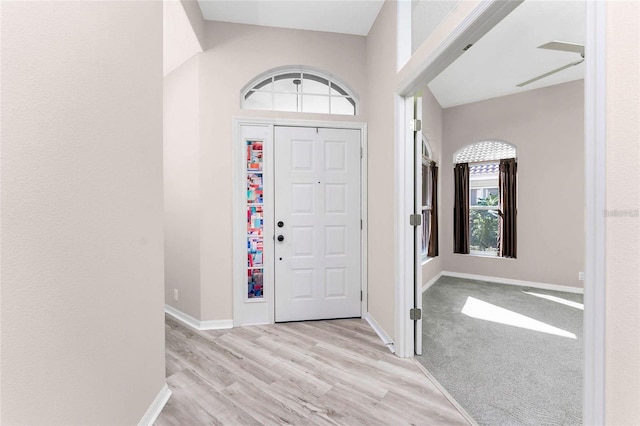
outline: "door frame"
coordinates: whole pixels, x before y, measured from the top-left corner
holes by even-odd
[[[273,276],[265,284],[265,300],[247,302],[245,298],[246,284],[246,225],[245,214],[246,199],[245,163],[245,153],[242,138],[242,127],[247,126],[264,128],[270,136],[270,140],[265,140],[266,150],[263,159],[265,171],[273,170],[274,162],[273,154],[274,132],[276,126],[319,128],[351,129],[360,131],[360,146],[362,150],[360,177],[360,204],[362,224],[362,231],[360,235],[360,264],[362,297],[361,306],[361,314],[363,318],[368,311],[367,247],[368,243],[368,229],[367,198],[368,191],[367,170],[367,123],[362,122],[253,117],[232,117],[233,134],[232,138],[233,144],[233,186],[233,258],[233,326],[238,326],[262,324],[273,324],[275,317],[275,306]],[[274,211],[274,199],[266,199],[273,196],[273,178],[267,178],[264,184],[264,210]],[[267,314],[259,314],[257,320],[255,315],[247,314],[246,310],[259,306],[254,304],[266,304]],[[265,223],[264,242],[274,237],[273,230],[267,228],[267,223]],[[271,291],[271,295],[267,297],[266,291]],[[244,321],[243,318],[253,318],[249,321]],[[273,261],[273,257],[269,256],[268,261]]]
[[[586,239],[584,295],[585,299],[584,322],[584,378],[583,423],[590,425],[605,424],[605,289],[605,223],[603,213],[605,206],[606,110],[606,2],[592,2],[586,1],[585,104],[584,116],[585,140],[585,225]],[[426,56],[420,48],[400,73],[396,90],[396,246],[396,349],[399,356],[408,357],[413,356],[414,337],[409,314],[412,302],[413,280],[409,279],[413,273],[413,253],[409,250],[414,230],[408,226],[408,217],[412,210],[409,201],[413,194],[405,188],[411,181],[410,173],[414,160],[406,148],[412,145],[412,135],[408,130],[409,120],[413,118],[411,98],[461,55],[464,47],[477,41],[520,4],[520,0],[505,2],[497,0],[486,0],[475,6]]]

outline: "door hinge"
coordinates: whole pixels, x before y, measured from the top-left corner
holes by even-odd
[[[363,158],[363,149],[361,146],[360,151],[360,158]]]
[[[410,121],[410,130],[416,132],[421,130],[421,120],[417,119],[414,119]]]
[[[422,215],[418,214],[411,214],[410,217],[410,225],[413,226],[418,226],[422,224]]]
[[[410,320],[420,320],[421,318],[421,309],[417,308],[413,308],[411,309],[410,310]]]
[[[360,301],[364,300],[363,299],[363,292],[361,289],[360,296]]]
[[[363,221],[361,218],[360,223],[360,227],[362,231],[363,228]]]

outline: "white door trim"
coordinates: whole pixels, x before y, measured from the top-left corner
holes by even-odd
[[[409,316],[409,310],[414,307],[414,229],[409,222],[409,215],[413,213],[414,207],[414,184],[413,180],[414,154],[413,132],[409,125],[413,117],[413,97],[403,97],[396,94],[395,99],[396,133],[395,144],[396,171],[395,182],[396,203],[395,214],[395,233],[394,246],[396,255],[395,264],[396,283],[395,288],[396,303],[395,340],[394,344],[398,357],[410,357],[414,355],[414,325]]]
[[[414,159],[413,173],[414,191],[413,195],[414,199],[414,214],[422,216],[422,195],[423,191],[422,184],[422,148],[423,142],[421,128],[419,128],[413,133],[414,147]],[[414,260],[413,264],[414,274],[414,308],[422,310],[422,254],[421,247],[423,230],[426,223],[422,223],[413,227],[414,233]],[[422,321],[415,321],[414,330],[414,355],[422,355]],[[412,98],[414,114],[414,120],[422,120],[422,96],[416,96]]]
[[[605,424],[605,334],[606,309],[605,242],[605,189],[606,179],[605,170],[606,148],[606,77],[605,73],[606,57],[606,14],[607,2],[594,1],[586,3],[585,84],[585,219],[586,238],[585,243],[584,322],[583,327],[584,351],[584,378],[583,423],[587,425],[598,425]]]
[[[412,96],[418,93],[432,80],[452,63],[464,52],[466,46],[475,43],[506,16],[525,0],[512,0],[508,1],[498,0],[485,0],[478,3],[468,15],[451,31],[425,60],[417,66],[413,66],[411,58],[406,64],[411,67],[407,73],[402,73],[402,78],[397,86],[396,93],[402,96]]]
[[[360,205],[363,224],[361,235],[361,287],[363,294],[361,305],[362,317],[368,312],[368,304],[367,253],[368,233],[367,195],[368,191],[367,150],[367,124],[362,122],[287,119],[255,117],[232,117],[233,133],[233,182],[232,186],[233,194],[233,298],[233,326],[251,325],[247,323],[242,323],[242,310],[245,302],[243,292],[246,286],[246,244],[244,240],[246,223],[243,219],[245,204],[244,193],[246,184],[244,173],[244,147],[241,141],[241,126],[267,127],[273,138],[274,126],[301,127],[313,127],[360,130],[361,136],[361,145],[362,151],[360,185],[361,198]],[[250,324],[267,323],[274,323],[274,297],[268,297],[266,301],[269,313],[268,317]],[[265,182],[265,208],[272,208],[272,201],[266,200],[267,194],[272,194],[272,182]],[[263,161],[272,163],[273,159],[266,157]],[[265,164],[265,169],[271,169],[272,164]],[[273,235],[265,234],[265,241]]]
[[[605,206],[605,184],[606,112],[605,81],[606,2],[586,2],[587,13],[586,28],[587,37],[585,61],[586,68],[585,87],[585,183],[586,197],[585,204],[586,218],[585,297],[584,336],[585,352],[583,423],[589,425],[602,425],[605,419],[605,284],[605,226],[603,213]],[[440,44],[432,53],[398,84],[396,91],[396,224],[396,344],[399,356],[412,356],[408,349],[413,341],[412,327],[407,326],[409,309],[406,296],[412,289],[413,282],[406,278],[412,266],[406,259],[412,257],[412,253],[406,251],[404,224],[409,211],[406,205],[406,195],[400,185],[406,178],[406,170],[412,168],[412,162],[406,160],[402,146],[411,146],[411,136],[406,134],[407,125],[404,99],[414,95],[457,58],[461,53],[461,48],[478,40],[518,5],[521,1],[503,2],[496,0],[487,0],[480,3]]]

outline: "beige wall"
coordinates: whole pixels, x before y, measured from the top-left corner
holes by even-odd
[[[396,68],[396,2],[386,1],[368,35],[366,44],[369,105],[368,122],[368,246],[368,308],[370,313],[393,339],[395,331],[395,288],[394,263],[395,259],[394,240],[395,148],[394,100]]]
[[[640,36],[640,3],[633,1],[609,3],[607,7],[606,67],[607,83],[607,122],[606,207],[610,214],[606,219],[606,374],[606,424],[611,425],[640,425],[640,220],[637,213],[640,208],[640,177],[638,170],[640,163],[640,58],[638,47]],[[615,212],[632,211],[632,216],[616,216]]]
[[[422,133],[427,139],[432,155],[432,160],[436,162],[439,168],[438,191],[438,202],[442,199],[442,179],[439,177],[443,174],[442,167],[442,145],[443,123],[443,109],[428,87],[424,87],[422,95]],[[422,284],[424,285],[428,283],[438,275],[442,270],[442,236],[440,233],[439,238],[439,245],[440,251],[439,256],[430,259],[422,265]],[[441,223],[443,211],[440,201],[438,207],[439,223]]]
[[[200,38],[203,38],[204,24],[204,20],[201,14],[197,2],[190,0],[172,0],[163,2],[163,75],[166,76],[191,58],[195,55],[203,51],[203,46]]]
[[[2,366],[2,424],[112,425],[137,424],[164,384],[162,174],[162,3],[153,2],[21,2],[2,3],[2,91],[1,170]]]
[[[440,243],[443,270],[464,273],[576,287],[582,287],[582,282],[578,280],[578,273],[584,270],[584,123],[583,81],[581,80],[451,108],[444,109],[444,137],[441,174],[442,181]],[[518,158],[518,259],[492,258],[453,254],[453,156],[456,151],[468,144],[481,139],[501,139],[516,145]]]
[[[189,208],[179,207],[169,220],[177,226],[183,221],[188,221],[189,235],[178,239],[189,246],[188,252],[178,259],[182,243],[168,235],[167,247],[168,265],[168,275],[172,265],[182,264],[167,282],[167,303],[180,308],[172,298],[174,285],[185,285],[179,296],[190,302],[181,307],[200,320],[221,320],[232,319],[232,145],[232,120],[234,116],[264,117],[317,120],[366,121],[366,52],[365,37],[308,31],[292,30],[207,21],[205,27],[207,51],[199,55],[198,89],[199,93],[198,118],[199,145],[195,146],[189,132],[188,151],[180,162],[168,161],[176,166],[175,174],[183,174],[176,179],[185,185],[196,199],[189,199]],[[240,91],[249,82],[263,71],[286,65],[303,65],[318,68],[334,75],[349,85],[359,97],[361,104],[360,115],[355,117],[240,110]],[[177,115],[187,113],[176,108],[172,121],[176,123],[176,136],[184,124],[192,132],[193,119],[186,123]],[[182,271],[188,269],[199,271],[184,275],[189,284],[179,282]],[[193,106],[191,94],[176,94],[183,100]],[[200,240],[198,249],[192,239],[197,229]],[[172,83],[180,86],[178,75],[171,75]],[[190,83],[186,83],[190,92],[194,86]],[[190,283],[199,279],[199,287]],[[194,208],[198,213],[194,218]]]
[[[180,1],[191,26],[193,32],[198,40],[202,50],[206,50],[205,33],[205,21],[202,14],[200,7],[197,0],[180,0]]]
[[[199,263],[200,253],[200,169],[199,165],[200,145],[200,87],[199,83],[200,71],[200,55],[196,55],[164,78],[164,156],[164,186],[165,240],[165,300],[167,304],[195,318],[201,318],[200,275]],[[174,290],[178,290],[178,301],[174,297]]]

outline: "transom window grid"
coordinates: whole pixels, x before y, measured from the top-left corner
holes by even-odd
[[[272,75],[263,79],[249,88],[242,96],[242,107],[248,109],[270,110],[279,111],[334,114],[343,115],[357,115],[357,103],[353,95],[330,78],[316,73],[298,71],[296,72],[284,72]]]

